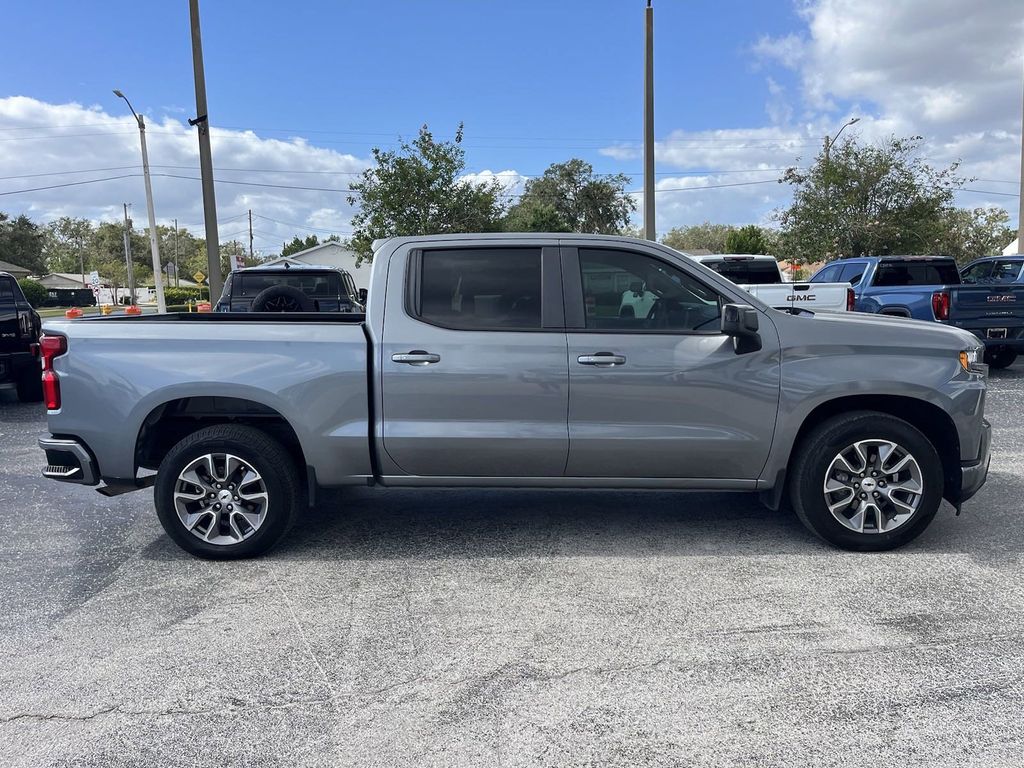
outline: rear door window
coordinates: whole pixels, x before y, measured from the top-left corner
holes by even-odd
[[[883,261],[879,265],[874,282],[875,286],[908,286],[931,285],[960,284],[961,278],[954,262],[930,262],[922,261],[888,262]]]
[[[838,281],[839,276],[844,265],[840,264],[833,264],[825,267],[817,272],[809,281],[813,283],[822,283]]]
[[[0,278],[0,302],[8,304],[13,303],[15,297],[13,280],[9,278]]]
[[[862,278],[865,270],[865,263],[854,263],[852,264],[846,264],[843,268],[836,282],[844,282],[848,283],[852,286],[858,285]]]
[[[987,275],[984,282],[990,282],[994,284],[1007,284],[1016,282],[1020,275],[1022,265],[1024,262],[1020,261],[999,261],[992,262],[992,269],[991,274]]]
[[[532,330],[542,328],[542,269],[540,248],[467,248],[426,250],[421,253],[418,295],[414,296],[413,314],[428,323],[458,330]]]

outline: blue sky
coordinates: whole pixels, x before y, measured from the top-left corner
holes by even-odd
[[[215,144],[215,168],[263,168],[286,149],[290,159],[272,175],[225,170],[225,178],[297,183],[291,171],[353,173],[365,165],[371,147],[411,136],[424,121],[443,136],[464,120],[469,171],[509,172],[506,181],[541,173],[548,164],[577,156],[589,160],[600,173],[640,171],[643,2],[639,0],[481,2],[388,0],[373,2],[203,2],[201,8],[212,125],[237,133]],[[935,161],[964,158],[972,174],[996,180],[987,191],[1013,191],[1012,145],[1019,135],[1019,70],[1015,89],[1007,60],[1020,55],[1020,10],[1009,0],[978,0],[974,21],[965,21],[953,0],[905,0],[896,12],[883,0],[656,0],[656,130],[659,140],[659,230],[696,221],[764,222],[786,198],[784,187],[752,184],[779,175],[774,169],[815,153],[823,135],[856,112],[865,139],[894,132],[924,134]],[[124,116],[110,88],[121,87],[151,122],[153,163],[190,165],[194,141],[180,124],[195,112],[186,2],[12,3],[5,8],[5,27],[17,31],[0,51],[0,128],[10,140],[0,163],[27,175],[133,163],[131,136],[112,134],[99,140],[73,136],[73,111],[59,105],[78,104],[87,110],[83,126]],[[262,201],[257,190],[217,189],[225,214],[263,203],[280,220],[343,233],[350,210],[332,195],[299,196],[290,210],[281,193]],[[129,179],[115,194],[108,183],[66,191],[0,197],[0,210],[24,210],[43,219],[67,211],[98,217],[141,184]],[[198,221],[191,181],[157,178],[158,217]],[[1016,198],[972,195],[965,204],[1003,204],[1015,214]],[[266,247],[287,228],[266,222]],[[20,180],[0,180],[0,192],[27,186]],[[993,83],[991,56],[1005,76]],[[177,129],[186,138],[179,148],[168,136]],[[720,190],[717,185],[738,182],[750,186]],[[956,34],[958,50],[942,43]]]

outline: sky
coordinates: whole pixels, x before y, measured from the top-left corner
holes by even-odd
[[[372,147],[394,148],[426,122],[438,137],[450,138],[464,122],[467,181],[499,177],[509,201],[550,164],[580,156],[599,173],[627,173],[630,191],[640,191],[644,0],[474,0],[301,0],[202,0],[200,6],[221,239],[248,238],[247,211],[253,210],[256,250],[271,254],[295,234],[349,235],[352,211],[343,191],[370,164]],[[1002,206],[1017,220],[1024,62],[1024,6],[1015,0],[655,0],[657,230],[703,222],[768,224],[790,194],[777,180],[786,167],[805,164],[820,151],[823,137],[854,116],[861,141],[921,134],[925,158],[937,167],[960,160],[962,174],[972,179],[956,197],[960,206]],[[157,221],[203,232],[196,135],[186,122],[195,112],[187,1],[85,3],[56,1],[5,6],[5,44],[0,51],[0,210],[45,222],[62,215],[114,220],[128,201],[141,227],[146,213],[137,131],[125,104],[111,93],[119,87],[146,118]]]

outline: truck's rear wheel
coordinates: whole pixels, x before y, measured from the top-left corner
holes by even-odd
[[[169,451],[160,465],[154,491],[157,514],[167,534],[180,546],[193,555],[214,559],[229,559],[258,555],[268,550],[287,532],[302,501],[302,485],[295,461],[281,444],[260,430],[247,426],[224,424],[202,429],[184,438]]]
[[[21,374],[17,381],[17,394],[20,402],[40,402],[43,398],[41,374],[37,364]]]
[[[943,494],[943,472],[941,460],[934,446],[920,431],[905,421],[884,413],[861,411],[833,417],[815,428],[799,445],[790,476],[791,501],[799,518],[815,534],[841,548],[860,551],[879,551],[897,548],[916,538],[930,523],[939,508]]]
[[[984,358],[986,364],[995,369],[1003,369],[1012,365],[1017,358],[1018,354],[1012,350],[1003,349],[995,351],[986,351]]]

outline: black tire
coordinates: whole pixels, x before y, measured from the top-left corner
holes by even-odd
[[[315,306],[313,300],[302,291],[292,286],[281,284],[271,286],[260,292],[255,298],[252,305],[252,311],[257,312],[313,312]]]
[[[43,393],[41,377],[41,371],[33,365],[28,370],[22,373],[17,380],[17,395],[20,402],[29,403],[29,402],[36,403],[42,401],[43,397]]]
[[[986,351],[984,358],[985,363],[992,369],[1004,369],[1012,365],[1017,359],[1018,353],[1012,350],[1005,350],[991,351]]]
[[[304,502],[304,492],[297,460],[281,444],[259,429],[243,425],[223,424],[204,428],[185,437],[168,452],[160,464],[154,490],[154,499],[158,517],[166,533],[184,550],[195,556],[211,559],[234,559],[260,555],[275,545],[287,532]],[[193,461],[205,455],[218,453],[234,455],[252,467],[262,478],[268,499],[264,521],[247,537],[235,543],[225,544],[209,543],[186,529],[175,508],[175,494],[179,476]]]
[[[856,551],[883,551],[898,548],[910,542],[924,531],[937,513],[943,497],[944,475],[941,459],[932,443],[914,426],[891,415],[870,411],[858,411],[835,416],[816,427],[800,442],[790,469],[789,482],[790,500],[796,514],[806,527],[821,538],[839,548]],[[828,509],[823,490],[827,471],[838,454],[858,441],[880,439],[894,442],[911,453],[920,468],[923,490],[916,511],[902,524],[890,531],[876,532],[858,532],[840,523]]]

